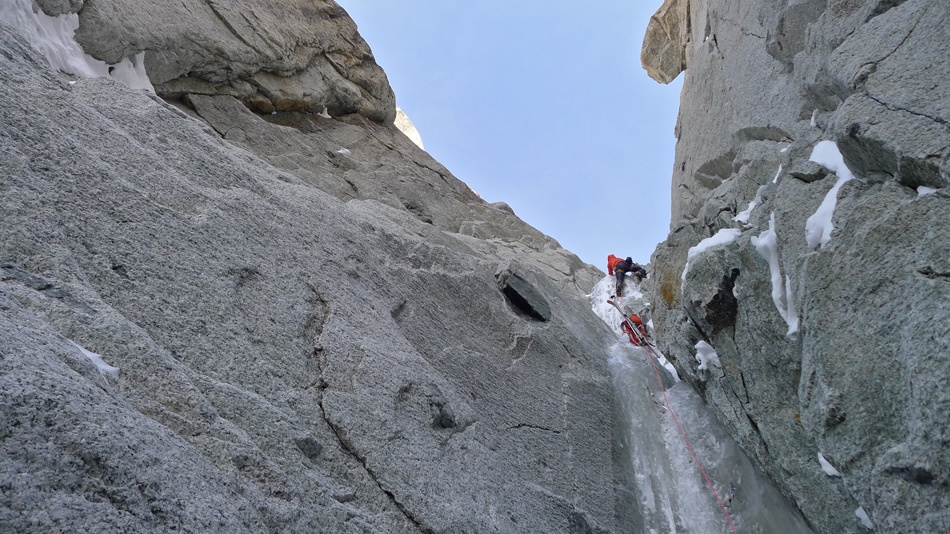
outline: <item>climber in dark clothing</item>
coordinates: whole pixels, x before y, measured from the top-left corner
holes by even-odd
[[[640,283],[643,279],[647,277],[647,272],[643,267],[632,261],[631,256],[625,259],[621,259],[611,254],[608,258],[608,273],[614,275],[617,281],[616,290],[616,296],[621,297],[626,273],[632,273],[637,283]]]

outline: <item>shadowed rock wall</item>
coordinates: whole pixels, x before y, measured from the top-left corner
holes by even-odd
[[[745,449],[797,504],[818,531],[832,533],[865,531],[854,512],[860,505],[878,529],[887,532],[935,532],[950,529],[950,457],[947,453],[950,361],[950,233],[942,222],[950,217],[950,94],[950,3],[938,0],[881,1],[785,0],[687,2],[669,0],[657,14],[644,42],[644,67],[657,81],[667,82],[686,69],[676,134],[671,234],[654,252],[656,321],[661,347],[674,359],[681,375],[703,394]],[[806,225],[838,180],[833,171],[809,160],[818,141],[833,140],[856,179],[844,183],[830,200],[836,200],[829,242],[814,248],[806,240]],[[685,280],[682,275],[689,248],[729,227],[741,230],[740,238],[693,257]],[[722,366],[699,372],[694,346],[701,339],[714,345]],[[759,250],[771,227],[777,239],[774,266]],[[842,474],[829,477],[817,462],[819,453]],[[755,201],[746,223],[733,219]],[[793,334],[780,309],[800,324]]]

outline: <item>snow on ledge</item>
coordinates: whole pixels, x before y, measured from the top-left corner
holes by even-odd
[[[770,216],[769,229],[751,238],[751,243],[762,257],[768,262],[772,281],[772,299],[776,308],[789,327],[786,336],[791,336],[799,331],[799,319],[794,304],[793,293],[791,289],[791,280],[787,275],[783,278],[779,264],[779,249],[777,235],[775,231],[775,217],[774,212]]]
[[[760,204],[762,194],[768,184],[764,184],[758,188],[755,197],[752,202],[750,202],[746,209],[741,212],[731,220],[748,225],[748,221],[752,211],[756,207]],[[777,183],[779,177],[782,171],[783,167],[780,163],[776,174],[770,183]]]
[[[119,369],[111,366],[105,363],[101,355],[89,351],[71,340],[68,340],[71,344],[81,351],[83,355],[87,357],[97,368],[102,375],[106,376],[110,376],[114,378],[118,378]]]
[[[718,368],[721,368],[721,364],[713,347],[705,341],[702,340],[696,343],[695,348],[697,352],[695,356],[696,360],[700,363],[698,370],[708,370],[708,364],[711,364]]]
[[[779,176],[780,176],[783,169],[783,165],[781,164],[780,164],[777,171],[776,175],[772,179],[771,183],[777,183],[778,181]]]
[[[809,249],[813,250],[827,243],[830,239],[833,228],[832,219],[836,205],[838,192],[844,183],[855,177],[847,167],[837,146],[833,141],[827,140],[817,143],[809,159],[835,172],[838,177],[837,182],[826,195],[823,201],[815,213],[806,220],[806,241]]]
[[[32,0],[3,0],[0,4],[0,20],[14,27],[30,42],[31,46],[46,56],[50,64],[51,68],[83,78],[109,77],[122,83],[133,89],[145,89],[154,94],[154,89],[146,75],[144,63],[144,51],[131,58],[126,58],[112,66],[85,53],[73,37],[79,25],[78,13],[51,17],[39,10],[34,13]]]
[[[820,465],[822,469],[828,476],[835,477],[840,477],[841,473],[830,464],[823,456],[819,451],[817,456]]]
[[[732,220],[740,223],[747,224],[752,211],[761,201],[761,195],[766,186],[767,185],[763,185],[758,188],[754,199],[749,204],[746,209],[735,216]]]
[[[923,186],[917,187],[918,197],[922,197],[936,193],[937,189],[935,188]]]
[[[686,263],[682,275],[682,280],[685,282],[690,263],[694,257],[715,246],[726,244],[732,242],[741,235],[740,229],[728,228],[722,229],[713,236],[700,241],[696,246],[692,247],[688,250]]]
[[[785,278],[785,289],[786,297],[785,302],[787,306],[787,312],[785,317],[784,317],[789,327],[786,333],[786,336],[791,336],[795,334],[799,331],[799,319],[797,313],[797,309],[794,302],[794,296],[790,277],[786,273]]]
[[[864,527],[870,530],[874,530],[874,526],[865,510],[860,506],[855,510],[855,514],[859,519]]]

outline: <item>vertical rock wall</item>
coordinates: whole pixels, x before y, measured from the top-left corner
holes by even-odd
[[[591,312],[584,294],[603,274],[522,221],[503,203],[487,204],[393,126],[391,92],[352,23],[333,2],[135,2],[96,0],[81,6],[79,39],[96,55],[122,57],[143,50],[160,97],[103,79],[73,79],[55,71],[10,27],[0,23],[0,456],[0,532],[629,532],[636,527],[623,509],[614,454],[612,398],[604,345],[610,330]],[[89,352],[116,369],[97,367]]]
[[[657,327],[662,346],[685,378],[701,392],[742,445],[804,513],[817,531],[832,533],[865,531],[856,511],[860,506],[876,529],[887,532],[933,532],[950,530],[950,458],[948,451],[950,392],[950,231],[942,224],[950,215],[950,87],[950,4],[940,0],[765,0],[755,1],[668,1],[653,20],[644,43],[644,67],[659,82],[671,81],[685,67],[673,177],[673,213],[670,236],[653,254]],[[819,141],[833,141],[855,179],[833,188],[840,179],[830,167],[810,160]],[[811,247],[805,231],[822,204],[834,205],[828,241]],[[742,230],[738,239],[696,255],[682,277],[688,250],[727,227]],[[714,345],[722,367],[700,372],[693,346],[702,339]],[[819,454],[841,473],[838,477],[821,468]]]

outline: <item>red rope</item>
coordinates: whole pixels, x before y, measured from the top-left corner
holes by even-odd
[[[726,508],[700,462],[682,428],[668,400],[665,389],[657,368],[652,357],[647,357],[655,372],[666,406],[686,444],[690,452],[700,469],[709,487],[715,496],[723,511],[734,534],[738,534],[736,529]],[[643,345],[649,353],[653,353],[652,347],[643,339]],[[628,319],[624,315],[624,321],[629,323]],[[654,353],[654,357],[659,358]],[[634,325],[627,325],[632,327]]]
[[[689,450],[700,469],[709,487],[715,496],[725,515],[734,534],[738,534],[736,529],[726,508],[711,482],[697,456],[693,450],[671,407],[666,395],[665,389],[657,368],[652,358],[648,358],[656,374],[667,407]],[[647,351],[652,351],[647,344]]]

